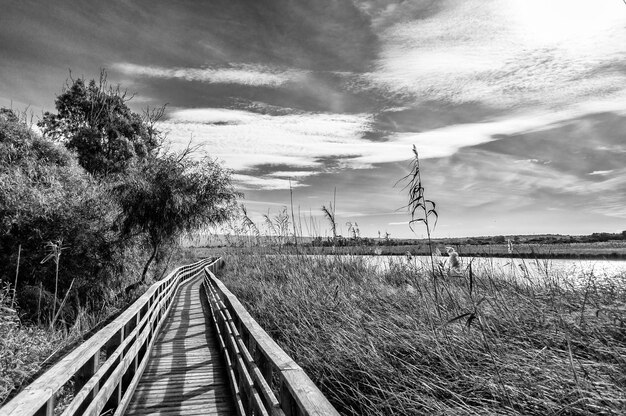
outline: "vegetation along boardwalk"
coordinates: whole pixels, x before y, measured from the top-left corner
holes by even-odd
[[[207,259],[177,269],[165,278],[152,286],[132,305],[113,321],[61,360],[0,409],[0,416],[61,415],[66,416],[83,415],[201,415],[334,416],[338,413],[302,370],[259,326],[213,272],[223,265],[222,259]]]

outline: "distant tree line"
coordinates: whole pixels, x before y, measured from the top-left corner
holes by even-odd
[[[70,79],[55,101],[56,112],[46,112],[38,124],[42,134],[37,133],[27,121],[25,115],[6,108],[0,109],[0,275],[3,290],[15,291],[17,304],[23,318],[48,324],[55,318],[51,315],[61,308],[61,301],[66,300],[58,321],[71,322],[81,308],[89,311],[102,309],[128,285],[147,282],[150,276],[159,277],[169,253],[182,234],[207,226],[221,223],[231,215],[238,194],[231,183],[231,172],[207,156],[197,158],[189,148],[174,153],[164,146],[164,135],[157,127],[165,108],[147,109],[142,115],[129,110],[127,92],[108,84],[104,71],[97,80]],[[161,266],[153,269],[154,262]]]
[[[530,235],[522,236],[507,236],[501,235],[495,236],[456,238],[433,239],[433,242],[454,245],[476,245],[507,244],[509,240],[514,244],[555,244],[588,243],[626,240],[626,230],[619,233],[595,233],[588,235],[577,236],[561,235],[548,235],[534,236]],[[321,247],[330,246],[404,246],[415,245],[423,240],[409,239],[380,238],[356,237],[346,238],[338,235],[334,240],[329,238],[315,237],[308,244]]]

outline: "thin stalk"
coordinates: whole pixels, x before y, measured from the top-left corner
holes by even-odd
[[[291,179],[289,179],[290,202],[290,204],[291,213],[294,236],[294,242],[296,250],[296,253],[298,248],[297,235],[296,225],[293,207],[293,192],[291,183]]]
[[[40,310],[42,294],[42,282],[40,282],[39,293],[37,311],[37,321],[38,325],[41,325],[40,316]]]
[[[54,328],[54,325],[64,306],[70,293],[75,279],[73,279],[65,296],[59,308],[58,312],[55,313],[51,324],[51,328]]]
[[[59,258],[55,263],[55,289],[53,303],[53,312],[52,316],[54,317],[56,313],[56,307],[58,290],[58,286],[59,266]],[[51,327],[53,324],[52,322]]]
[[[13,289],[13,294],[11,304],[11,309],[13,309],[15,301],[16,295],[17,286],[18,282],[19,271],[21,252],[21,243],[18,247],[18,255],[17,259],[16,272],[14,284]]]

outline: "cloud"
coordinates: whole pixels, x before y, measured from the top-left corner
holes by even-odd
[[[505,136],[524,134],[552,129],[592,112],[621,107],[621,102],[591,101],[581,105],[571,106],[560,111],[521,111],[478,123],[464,123],[418,132],[391,133],[386,141],[378,142],[362,139],[373,120],[367,114],[347,115],[321,113],[302,113],[276,116],[239,110],[217,109],[191,109],[174,111],[160,127],[168,131],[171,142],[180,146],[188,143],[191,136],[194,144],[202,144],[209,153],[225,161],[227,166],[237,171],[245,171],[261,165],[268,167],[259,173],[283,180],[271,182],[271,186],[288,188],[287,177],[297,177],[306,184],[306,178],[330,167],[334,169],[368,169],[379,164],[404,161],[412,158],[411,147],[416,145],[421,159],[450,157],[462,149],[498,140]],[[284,166],[299,170],[298,174],[285,171]],[[543,160],[535,156],[517,160]]]
[[[259,115],[248,111],[234,110],[222,108],[206,108],[202,109],[188,109],[176,110],[168,115],[167,123],[194,124],[215,124],[219,125],[252,123],[259,120]]]
[[[396,94],[409,94],[416,100],[443,100],[456,103],[469,102],[488,102],[498,106],[560,105],[588,97],[602,97],[625,90],[626,75],[616,67],[626,59],[626,52],[621,43],[614,40],[626,35],[623,23],[624,5],[619,2],[605,2],[601,4],[582,0],[545,2],[541,0],[470,0],[462,2],[447,2],[445,9],[425,19],[401,22],[391,26],[380,34],[382,46],[375,70],[363,76],[364,80]]]
[[[197,81],[209,83],[234,84],[253,86],[278,87],[286,83],[303,81],[306,77],[308,72],[294,69],[282,69],[265,65],[253,64],[235,64],[225,67],[187,68],[167,68],[156,66],[147,66],[128,63],[114,63],[112,69],[126,75],[156,78],[181,79],[188,81]]]
[[[588,174],[594,176],[592,175],[606,176],[615,171],[613,170],[597,170],[592,172],[591,172]]]
[[[547,128],[524,133],[499,136],[497,140],[471,147],[464,148],[451,157],[428,160],[423,164],[424,171],[429,173],[424,179],[430,196],[444,211],[442,217],[449,215],[461,218],[471,211],[479,212],[484,216],[515,212],[522,213],[543,209],[547,207],[586,214],[590,217],[589,221],[600,221],[594,215],[605,217],[622,218],[626,216],[623,207],[626,203],[626,170],[623,166],[623,155],[609,150],[613,145],[622,141],[622,132],[626,122],[626,116],[608,113],[600,113],[578,117],[552,124]]]
[[[275,171],[277,172],[273,172],[268,175],[273,177],[289,179],[289,178],[293,179],[294,178],[301,178],[309,176],[314,175],[317,173],[313,171]]]
[[[238,171],[246,170],[260,164],[322,169],[323,163],[320,158],[326,157],[358,154],[359,137],[369,124],[369,115],[349,115],[309,113],[276,116],[259,114],[237,110],[212,109],[176,110],[170,116],[168,120],[160,124],[161,128],[169,132],[169,140],[177,146],[185,145],[192,136],[194,144],[202,144],[207,152],[225,161],[228,167]]]
[[[289,181],[288,179],[267,177],[262,177],[238,174],[233,174],[233,180],[240,184],[240,189],[244,190],[252,189],[270,190],[283,189],[287,189],[291,186],[293,188],[307,186],[295,180]]]
[[[491,120],[477,123],[462,123],[419,132],[404,132],[391,134],[386,142],[360,146],[361,156],[354,158],[351,162],[355,167],[359,165],[363,167],[374,164],[395,162],[410,159],[410,146],[415,145],[422,159],[449,157],[453,155],[461,149],[498,140],[503,135],[521,134],[546,130],[592,113],[611,111],[617,114],[626,114],[621,97],[614,100],[590,101],[580,105],[573,105],[558,111],[551,111],[545,108],[540,110],[509,112],[506,116],[496,117]]]

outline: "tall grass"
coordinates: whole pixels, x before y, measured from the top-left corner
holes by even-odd
[[[595,284],[592,275],[586,285],[568,284],[568,276],[554,276],[548,273],[533,279],[519,278],[486,266],[478,275],[469,269],[461,277],[433,282],[429,265],[398,259],[385,268],[374,266],[368,258],[339,256],[239,255],[227,258],[223,279],[267,331],[307,372],[341,413],[347,415],[415,415],[419,414],[464,415],[470,414],[547,415],[625,414],[626,410],[626,332],[623,307],[626,303],[626,275],[616,276],[608,284]],[[434,284],[439,286],[438,306],[434,293]]]
[[[0,407],[13,389],[18,389],[28,382],[31,376],[39,370],[46,361],[64,341],[64,336],[61,332],[35,326],[25,327],[21,325],[17,312],[13,307],[13,300],[10,294],[12,289],[7,285],[0,289]]]

